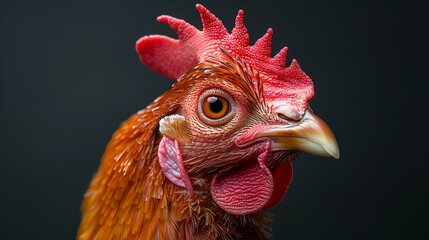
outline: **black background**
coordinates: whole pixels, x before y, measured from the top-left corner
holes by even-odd
[[[275,220],[274,239],[422,239],[428,236],[428,211],[426,194],[428,189],[427,127],[428,123],[427,77],[428,63],[428,6],[414,1],[347,1],[343,2],[319,1],[210,1],[200,1],[232,30],[238,10],[242,8],[252,44],[270,27],[274,28],[273,55],[285,45],[289,46],[288,63],[295,57],[303,69],[314,81],[316,95],[310,102],[314,111],[331,126],[339,143],[342,158],[338,160],[304,154],[294,163],[294,180],[284,200],[272,210]],[[1,210],[0,239],[74,239],[80,219],[79,207],[84,193],[112,134],[124,120],[147,105],[171,86],[172,82],[141,64],[135,51],[135,41],[142,36],[156,33],[176,36],[166,24],[155,22],[158,15],[167,14],[184,19],[201,29],[201,22],[193,1],[166,1],[152,2],[140,0],[124,2],[94,1],[1,1],[0,74],[0,132]]]

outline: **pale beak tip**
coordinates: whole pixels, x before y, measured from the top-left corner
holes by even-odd
[[[340,154],[339,149],[337,144],[335,144],[335,147],[331,148],[327,148],[329,149],[325,148],[325,149],[329,155],[336,159],[339,159],[340,158]]]
[[[334,155],[332,156],[336,159],[339,159],[340,157],[340,153],[338,152]]]

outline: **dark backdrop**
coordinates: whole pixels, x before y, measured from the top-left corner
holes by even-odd
[[[272,210],[275,219],[274,230],[275,239],[408,239],[428,237],[428,211],[426,194],[428,189],[428,159],[425,153],[427,148],[428,100],[424,95],[427,91],[428,49],[428,6],[414,1],[369,1],[332,2],[312,1],[247,1],[200,1],[223,21],[226,27],[231,31],[238,9],[245,9],[245,21],[253,44],[270,26],[274,29],[273,52],[277,52],[285,45],[289,46],[288,63],[295,57],[314,82],[316,94],[310,103],[314,111],[330,125],[338,140],[341,152],[341,160],[323,158],[304,154],[294,163],[294,180],[284,200]],[[1,1],[0,73],[1,77],[0,109],[1,239],[73,239],[80,220],[79,206],[84,193],[112,134],[122,121],[147,105],[171,86],[172,82],[141,64],[134,49],[135,41],[142,36],[157,33],[175,36],[166,24],[156,22],[157,15],[168,14],[184,19],[201,28],[199,16],[193,2],[140,0],[131,2],[87,1]]]

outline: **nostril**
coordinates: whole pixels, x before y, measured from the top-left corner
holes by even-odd
[[[284,120],[288,121],[289,119],[287,116],[281,113],[276,114],[278,115],[278,117]]]
[[[295,123],[299,122],[299,119],[294,119],[289,117],[282,113],[277,113],[277,116],[283,120],[284,120],[290,123]]]

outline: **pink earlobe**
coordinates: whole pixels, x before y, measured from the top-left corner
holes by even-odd
[[[185,167],[183,163],[178,141],[169,138],[164,136],[161,141],[159,145],[158,152],[159,162],[162,170],[165,176],[174,184],[181,187],[186,188],[189,196],[193,196],[193,188]]]

